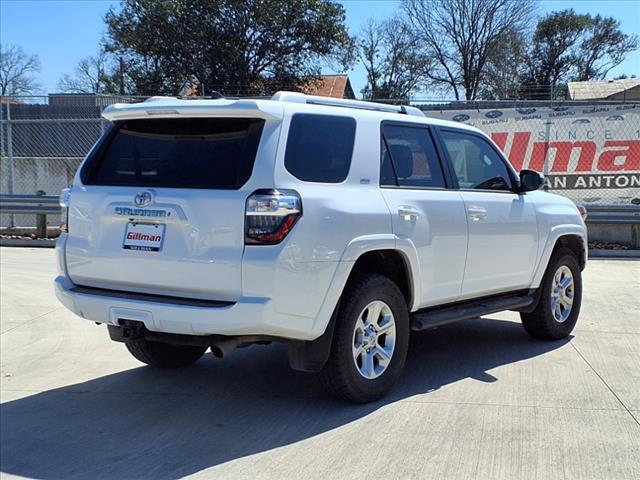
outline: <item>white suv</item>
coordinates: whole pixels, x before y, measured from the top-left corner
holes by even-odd
[[[294,369],[318,372],[333,394],[361,403],[382,397],[400,376],[406,356],[410,332],[505,310],[519,311],[526,331],[537,339],[565,338],[576,324],[581,302],[581,274],[587,259],[586,228],[578,208],[568,199],[538,191],[544,180],[537,172],[524,171],[517,175],[491,140],[479,130],[458,124],[426,118],[418,109],[281,92],[269,100],[240,99],[188,100],[155,97],[139,104],[113,104],[102,113],[114,125],[91,150],[62,199],[68,219],[57,245],[59,274],[55,281],[57,296],[66,307],[83,318],[107,325],[112,340],[124,342],[135,358],[155,367],[180,367],[195,363],[208,349],[221,358],[239,346],[276,341],[288,342],[290,364]]]

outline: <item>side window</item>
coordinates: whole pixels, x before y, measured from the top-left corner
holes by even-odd
[[[355,119],[348,117],[311,114],[295,114],[292,118],[288,135],[285,157],[285,168],[297,178],[303,181],[329,183],[339,183],[345,180],[349,171],[353,151],[356,125]]]
[[[428,129],[418,126],[383,125],[382,131],[383,135],[381,149],[382,150],[380,184],[384,186],[395,186],[444,188],[445,184],[442,170],[431,135]]]
[[[441,134],[456,174],[460,188],[465,189],[494,190],[506,191],[511,190],[511,182],[507,167],[504,162],[498,155],[488,142],[480,137],[462,132],[442,131]]]

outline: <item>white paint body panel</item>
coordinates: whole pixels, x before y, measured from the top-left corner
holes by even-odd
[[[85,319],[115,325],[119,318],[139,319],[151,330],[181,334],[270,335],[291,339],[310,340],[323,334],[355,263],[366,252],[383,249],[399,251],[409,268],[412,311],[465,298],[538,286],[555,243],[562,234],[580,235],[586,244],[586,229],[575,206],[569,200],[537,191],[521,195],[507,193],[379,188],[380,122],[391,120],[479,131],[470,127],[412,115],[267,100],[184,101],[173,99],[157,99],[142,104],[111,106],[104,113],[110,119],[145,118],[152,109],[154,117],[207,116],[261,116],[266,122],[252,176],[239,190],[154,189],[156,205],[173,212],[167,223],[162,252],[126,251],[121,248],[127,218],[112,215],[115,205],[133,207],[133,198],[142,188],[84,186],[77,174],[72,188],[69,213],[69,234],[63,234],[57,246],[59,275],[55,283],[57,296],[66,307]],[[283,167],[290,118],[297,112],[349,116],[357,120],[355,146],[347,180],[337,184],[311,183],[298,180]],[[244,245],[244,209],[246,199],[254,190],[267,188],[290,189],[299,192],[304,214],[280,245]],[[217,308],[185,306],[75,293],[71,289],[76,285],[180,297],[234,302],[231,306]],[[417,208],[418,218],[406,221],[397,211],[403,204]],[[488,213],[484,220],[469,220],[469,206],[482,206]]]
[[[525,289],[530,285],[538,254],[538,229],[535,206],[530,196],[504,192],[488,192],[460,191],[467,215],[469,237],[468,242],[467,259],[462,288],[463,297],[467,298],[501,292],[506,290]],[[474,217],[472,212],[478,208],[484,212],[482,217]]]
[[[415,248],[420,275],[421,286],[416,307],[422,308],[443,303],[452,303],[460,298],[464,275],[467,250],[467,221],[463,203],[459,192],[454,190],[430,190],[385,188],[381,190],[391,212],[393,233],[399,238],[406,238]],[[410,207],[415,210],[416,216],[402,216],[403,208]]]

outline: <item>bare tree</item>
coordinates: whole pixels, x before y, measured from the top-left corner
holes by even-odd
[[[358,55],[367,72],[367,84],[362,92],[365,98],[374,99],[406,99],[426,77],[429,67],[429,59],[419,47],[419,41],[407,23],[398,16],[381,22],[370,19],[363,29],[358,42]]]
[[[58,87],[60,91],[70,93],[90,93],[99,94],[110,93],[112,85],[112,77],[107,71],[107,53],[101,52],[96,56],[90,56],[81,59],[76,67],[73,75],[65,74],[58,83]]]
[[[0,45],[0,96],[28,95],[33,94],[38,91],[39,86],[33,75],[40,71],[40,62],[37,55],[29,55],[20,46],[14,45]]]
[[[495,49],[499,47],[501,38],[508,32],[525,32],[533,22],[535,4],[534,0],[403,0],[403,8],[413,23],[417,34],[421,39],[428,52],[434,56],[437,66],[427,74],[434,84],[445,84],[452,89],[456,99],[460,99],[462,95],[471,100],[475,99],[480,91],[486,66]]]

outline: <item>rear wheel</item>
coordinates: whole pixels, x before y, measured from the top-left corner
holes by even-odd
[[[577,321],[581,305],[582,289],[581,271],[575,256],[569,249],[559,249],[553,254],[540,287],[542,289],[537,307],[533,312],[520,314],[523,325],[528,334],[535,338],[549,340],[565,338],[571,333]]]
[[[329,391],[335,396],[349,401],[361,403],[373,401],[382,397],[390,390],[401,374],[407,354],[409,335],[409,323],[408,310],[404,297],[396,284],[385,276],[374,274],[357,276],[348,286],[342,299],[337,318],[330,356],[321,374],[321,379]]]
[[[130,353],[138,360],[148,365],[161,368],[175,368],[188,366],[199,360],[205,353],[207,347],[177,345],[158,342],[151,342],[143,339],[132,341],[125,344]]]

